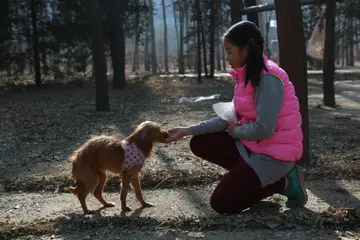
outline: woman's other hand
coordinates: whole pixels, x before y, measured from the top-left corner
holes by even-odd
[[[229,136],[234,137],[234,133],[237,126],[240,126],[237,124],[233,123],[229,121],[228,122],[228,132]]]

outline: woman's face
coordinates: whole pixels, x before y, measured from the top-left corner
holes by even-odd
[[[229,41],[224,40],[224,46],[226,53],[227,54],[226,59],[231,67],[234,69],[242,67],[245,65],[248,53],[248,47],[247,45],[241,48]]]

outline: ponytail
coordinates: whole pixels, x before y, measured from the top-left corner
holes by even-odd
[[[256,43],[252,37],[249,41],[248,48],[248,54],[246,66],[245,87],[251,79],[251,84],[255,87],[259,85],[261,71],[264,69],[264,70],[268,71],[265,65],[263,57],[263,47]]]

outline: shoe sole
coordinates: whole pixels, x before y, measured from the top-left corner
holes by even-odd
[[[289,208],[298,208],[302,207],[306,205],[308,201],[308,195],[306,190],[304,186],[304,176],[302,170],[301,171],[298,165],[296,165],[297,175],[298,180],[302,189],[302,191],[304,195],[304,201],[296,205],[292,206],[286,206]]]

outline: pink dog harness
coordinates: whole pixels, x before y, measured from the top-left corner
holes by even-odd
[[[138,165],[143,164],[145,160],[145,157],[141,151],[134,143],[123,140],[122,142],[124,146],[125,151],[124,162],[122,167],[122,171],[126,171],[132,167]]]

